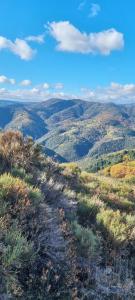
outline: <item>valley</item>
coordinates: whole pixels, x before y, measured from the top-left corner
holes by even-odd
[[[96,158],[102,155],[127,149],[131,149],[135,147],[135,105],[118,105],[111,103],[100,103],[83,101],[78,99],[74,100],[51,99],[44,102],[38,103],[25,103],[1,101],[0,118],[0,126],[2,130],[7,130],[9,129],[21,131],[25,136],[30,136],[44,148],[45,153],[46,153],[55,159],[60,162],[82,161],[86,159],[88,160]]]

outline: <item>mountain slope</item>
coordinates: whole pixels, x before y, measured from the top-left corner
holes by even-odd
[[[55,99],[51,99],[41,103],[22,103],[1,101],[0,108],[0,127],[5,130],[10,129],[22,131],[24,135],[29,135],[31,136],[46,149],[50,149],[50,154],[57,159],[61,156],[63,161],[75,161],[83,159],[87,157],[100,156],[98,155],[135,147],[135,105],[118,105],[111,103],[104,103],[88,102],[77,99],[69,100]]]
[[[126,159],[123,163],[114,165],[101,173],[91,174],[81,171],[75,163],[57,164],[43,155],[38,145],[33,143],[31,139],[25,138],[18,132],[0,133],[0,159],[1,163],[0,174],[0,251],[1,255],[0,260],[1,264],[0,273],[0,299],[38,299],[74,300],[80,299],[84,300],[88,299],[122,299],[134,300],[135,294],[135,190],[134,186],[135,178],[135,161]]]

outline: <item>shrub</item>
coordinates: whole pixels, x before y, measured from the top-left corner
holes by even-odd
[[[6,247],[4,252],[2,256],[2,259],[4,266],[9,268],[10,267],[14,266],[19,267],[21,263],[25,263],[32,259],[32,248],[33,248],[32,244],[27,241],[26,237],[23,236],[20,230],[18,230],[14,225],[7,233],[5,237],[5,243]]]
[[[92,231],[92,230],[88,228],[84,228],[84,227],[77,223],[77,221],[74,221],[72,224],[72,228],[76,238],[79,243],[79,247],[81,247],[81,249],[82,255],[87,256],[91,256],[96,255],[96,251],[99,245],[99,240]]]
[[[86,186],[90,191],[95,191],[96,189],[97,187],[98,189],[99,183],[97,180],[93,180],[93,181],[87,183]]]
[[[9,174],[6,173],[0,176],[0,199],[4,204],[4,202],[9,203],[14,206],[17,204],[24,205],[26,204],[27,205],[31,203],[34,201],[33,203],[40,200],[41,198],[41,192],[36,188],[32,188],[34,187],[30,186],[22,180],[18,178],[16,178]]]
[[[39,167],[42,161],[41,148],[39,145],[35,144],[31,138],[24,138],[22,134],[20,132],[16,131],[17,132],[11,131],[8,131],[0,133],[0,159],[2,167],[2,169],[8,171],[15,167],[16,166],[23,167],[27,170],[32,170],[33,166],[37,166]]]
[[[95,219],[97,213],[99,212],[100,208],[104,206],[104,204],[97,196],[89,197],[84,197],[83,195],[79,197],[81,198],[80,199],[78,207],[78,212],[80,221],[84,224],[88,224],[93,223],[93,222]]]
[[[19,228],[17,222],[16,224],[14,223],[12,227],[8,228],[4,228],[2,235],[1,252],[1,269],[2,273],[1,276],[3,292],[7,292],[5,293],[10,295],[10,294],[15,297],[22,296],[22,284],[25,277],[26,276],[25,272],[29,267],[29,272],[30,274],[31,265],[34,260],[36,255],[35,255],[33,246],[32,242],[28,242],[27,237],[23,234],[21,229]],[[28,274],[27,276],[27,281],[28,279]]]
[[[83,183],[87,183],[93,181],[93,178],[91,174],[87,172],[83,171],[82,173],[81,171],[80,178],[81,179]]]
[[[128,175],[135,175],[135,167],[133,162],[126,162],[128,163],[123,163],[117,164],[115,165],[110,168],[110,174],[112,177],[119,178],[123,178]]]
[[[32,184],[33,182],[33,178],[32,174],[29,173],[27,174],[25,169],[24,168],[20,168],[14,167],[13,169],[12,167],[11,173],[14,177],[18,177],[22,179],[26,182]]]
[[[102,180],[100,183],[100,187],[101,191],[107,192],[105,193],[111,192],[112,188],[112,185],[109,183]]]
[[[128,197],[132,195],[133,191],[132,186],[128,185],[124,180],[122,183],[118,184],[117,188],[118,186],[117,195],[120,197]]]
[[[74,175],[78,175],[82,172],[81,171],[77,164],[75,163],[64,163],[60,165],[62,166],[60,167],[64,168],[64,174],[67,175],[65,174],[69,175],[71,174]]]
[[[74,191],[69,188],[65,188],[63,192],[64,194],[65,195],[69,198],[73,198],[73,200],[76,196],[76,195],[75,191]]]
[[[103,208],[97,215],[97,223],[104,227],[105,229],[105,230],[113,241],[116,243],[120,243],[125,242],[128,237],[129,229],[128,225],[126,222],[125,215],[120,213],[120,210],[114,211],[111,209],[105,209]]]
[[[129,226],[133,226],[134,228],[135,224],[135,215],[132,215],[130,214],[126,216],[126,220]]]
[[[112,167],[107,166],[109,167],[107,167],[103,170],[103,174],[106,176],[109,176],[110,174],[110,168]]]
[[[1,242],[0,246],[1,258],[1,278],[3,289],[3,293],[5,293],[13,296],[13,300],[19,297],[26,298],[22,296],[27,284],[31,284],[31,279],[30,277],[32,273],[32,263],[36,262],[37,255],[34,249],[34,243],[35,227],[37,231],[38,225],[35,221],[38,211],[38,207],[37,205],[41,199],[41,193],[38,188],[34,188],[26,183],[22,179],[14,177],[10,174],[6,174],[0,175],[0,224]]]
[[[130,184],[135,184],[135,176],[133,175],[126,175],[125,178],[126,182]]]

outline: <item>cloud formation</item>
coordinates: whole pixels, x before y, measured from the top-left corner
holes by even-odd
[[[43,85],[43,88],[46,90],[50,88],[51,87],[49,83],[45,82]]]
[[[23,80],[20,82],[21,87],[22,86],[27,87],[31,85],[32,85],[32,81],[27,79]]]
[[[0,88],[0,99],[4,100],[8,100],[39,101],[44,101],[50,98],[75,99],[81,99],[93,102],[101,102],[128,103],[135,103],[135,84],[132,83],[128,84],[123,84],[123,85],[118,83],[112,82],[109,86],[105,87],[98,87],[94,89],[84,88],[81,89],[80,93],[76,94],[72,94],[56,89],[56,85],[51,84],[51,85],[48,84],[48,88],[44,88],[42,83],[40,86],[36,86],[31,88],[25,87],[25,89],[10,89]],[[54,87],[50,90],[50,85]]]
[[[113,82],[107,87],[99,87],[95,89],[82,88],[81,91],[81,97],[90,101],[108,102],[123,103],[128,103],[135,102],[135,84],[127,84],[123,85],[118,83]]]
[[[45,35],[43,34],[39,35],[35,36],[37,35],[32,35],[25,38],[26,41],[40,43],[38,44],[43,44],[44,42]]]
[[[0,99],[3,100],[7,100],[30,101],[44,101],[50,98],[55,98],[68,99],[72,99],[76,97],[75,95],[67,94],[63,92],[59,92],[53,91],[55,92],[50,92],[49,90],[45,90],[38,88],[34,87],[36,88],[21,90],[23,89],[10,90],[3,88],[0,89]]]
[[[103,31],[96,33],[90,33],[88,34],[84,32],[80,32],[77,28],[68,21],[62,21],[58,22],[55,22],[49,23],[49,31],[51,35],[57,42],[57,50],[77,53],[88,54],[94,54],[109,55],[112,51],[117,50],[121,50],[124,46],[124,37],[122,33],[113,28]]]
[[[54,85],[54,87],[56,90],[60,90],[64,88],[64,87],[63,83],[59,83],[61,82],[57,83]]]
[[[10,84],[14,85],[16,83],[15,79],[6,77],[7,76],[1,75],[0,78],[0,84]]]
[[[90,14],[89,12],[89,17],[91,17],[92,18],[97,16],[101,10],[101,9],[100,5],[96,3],[92,3],[91,5]]]
[[[23,60],[25,60],[27,61],[32,59],[36,52],[36,51],[31,48],[26,41],[22,39],[16,38],[14,42],[2,36],[0,36],[0,51],[5,50],[7,50],[14,54],[18,56]]]
[[[53,89],[60,90],[64,88],[64,87],[63,83],[59,82],[54,84],[52,84],[45,82],[42,86],[43,88],[47,90],[48,89]]]

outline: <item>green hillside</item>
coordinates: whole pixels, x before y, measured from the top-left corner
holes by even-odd
[[[86,170],[88,172],[96,172],[114,164],[123,162],[125,159],[126,156],[127,158],[127,159],[131,160],[135,159],[135,150],[133,149],[129,150],[125,149],[125,150],[118,151],[113,153],[113,152],[108,154],[92,156],[94,157],[90,158],[92,157],[87,157],[77,162],[77,163],[82,170]]]
[[[0,299],[59,299],[63,300],[74,299],[98,299],[100,294],[100,299],[124,299],[133,300],[135,296],[135,191],[134,187],[135,177],[135,160],[130,161],[127,155],[123,163],[112,166],[99,173],[92,174],[81,171],[75,163],[66,163],[59,165],[43,154],[39,146],[29,138],[25,138],[18,132],[9,131],[0,135],[0,251],[1,255],[0,284]],[[128,172],[128,176],[116,176],[121,169]],[[112,167],[116,170],[111,171]]]
[[[51,99],[41,103],[20,103],[4,101],[1,101],[0,110],[0,127],[5,130],[11,129],[15,130],[19,130],[25,135],[31,136],[39,143],[44,146],[44,149],[50,149],[50,155],[59,161],[74,161],[83,160],[86,158],[91,158],[113,152],[115,152],[130,148],[131,149],[135,147],[135,105],[118,105],[111,103],[104,103],[88,102],[77,99],[73,100]]]

